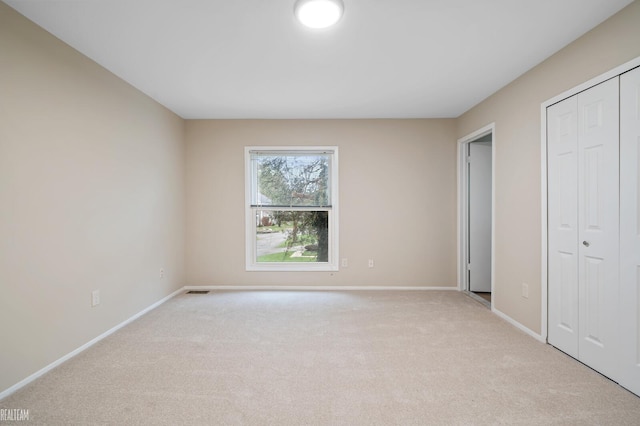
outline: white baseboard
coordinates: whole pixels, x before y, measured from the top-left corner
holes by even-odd
[[[143,315],[159,306],[184,291],[184,287],[175,291],[169,295],[141,311],[128,319],[105,332],[71,352],[17,383],[4,391],[0,392],[0,400],[1,400],[23,387],[32,382],[61,364],[87,349]]]
[[[426,287],[408,286],[404,287],[386,286],[252,286],[241,285],[237,286],[185,286],[183,290],[207,290],[214,291],[218,290],[255,291],[308,291],[355,291],[359,290],[368,291],[388,291],[392,290],[405,291],[452,291],[458,291],[458,287]]]
[[[492,312],[515,327],[529,335],[539,341],[546,344],[547,343],[544,337],[528,328],[523,325],[507,315],[493,307],[492,308]]]

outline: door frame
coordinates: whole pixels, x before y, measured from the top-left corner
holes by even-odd
[[[543,341],[548,343],[548,234],[548,207],[547,200],[548,196],[547,169],[547,108],[552,105],[626,72],[636,67],[640,66],[640,56],[628,62],[627,62],[555,96],[542,103],[540,112],[541,116],[541,126],[540,130],[541,140],[541,231],[541,325],[541,331],[540,335]]]
[[[491,123],[457,140],[458,142],[457,149],[458,213],[458,245],[457,268],[458,289],[461,291],[469,291],[469,283],[467,271],[469,246],[468,241],[469,234],[468,223],[468,197],[469,193],[467,160],[468,154],[468,144],[474,142],[488,134],[492,134],[491,203],[491,286],[492,296],[491,309],[493,310],[495,295],[495,288],[494,284],[495,280],[495,164],[496,140],[495,123]]]

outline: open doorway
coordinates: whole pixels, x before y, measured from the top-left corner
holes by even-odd
[[[459,229],[460,242],[459,265],[459,287],[472,297],[491,308],[494,296],[493,291],[493,162],[494,125],[492,124],[468,136],[459,140],[459,214],[460,218]]]

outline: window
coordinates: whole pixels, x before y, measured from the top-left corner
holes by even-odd
[[[338,225],[338,180],[337,147],[246,147],[245,151],[246,207],[246,270],[307,271],[337,270]]]

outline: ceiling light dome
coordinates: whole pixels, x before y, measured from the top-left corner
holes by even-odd
[[[326,28],[338,22],[342,16],[344,8],[342,0],[297,0],[294,7],[294,13],[298,20],[304,25],[308,27],[317,29]]]

